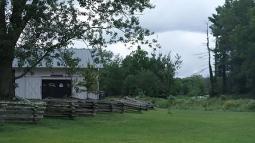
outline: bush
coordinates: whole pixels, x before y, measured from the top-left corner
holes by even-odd
[[[178,94],[190,96],[202,96],[208,94],[208,93],[207,89],[205,85],[206,85],[205,82],[207,80],[200,75],[195,75],[193,76],[182,79],[177,80],[177,85],[178,83],[177,88],[178,86],[177,90]]]
[[[212,98],[197,98],[191,97],[193,98],[178,98],[175,100],[175,104],[171,106],[172,108],[184,110],[196,110],[215,111],[215,110],[220,111],[225,110],[242,112],[255,111],[255,100],[245,99],[230,99]]]
[[[158,98],[146,97],[142,97],[142,100],[150,101],[158,107],[161,108],[167,108],[183,110],[196,110],[215,111],[229,111],[248,112],[255,112],[255,100],[247,99],[236,99],[224,98],[226,99],[218,98],[205,98],[193,97],[189,97],[177,96],[174,100],[168,99]]]
[[[160,108],[168,108],[169,107],[169,103],[168,100],[159,98],[156,98],[153,100],[155,105]]]
[[[251,111],[255,111],[255,101],[253,100],[249,102],[248,101],[247,108],[250,112]]]
[[[233,110],[231,111],[236,110],[234,111],[238,110],[238,107],[240,107],[240,103],[237,102],[239,101],[229,100],[225,102],[224,102],[223,106],[223,110]]]
[[[162,85],[159,78],[152,72],[150,71],[142,71],[135,75],[128,75],[126,79],[124,81],[122,94],[126,96],[136,96],[142,94],[151,97],[157,97],[161,96],[163,92]]]
[[[167,107],[172,106],[170,100],[162,98],[158,98],[145,96],[144,96],[137,97],[141,100],[143,100],[149,102],[150,102],[156,106],[156,107],[161,108],[169,108]]]

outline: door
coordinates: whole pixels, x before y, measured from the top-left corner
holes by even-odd
[[[42,80],[42,97],[43,99],[48,98],[64,98],[71,97],[71,91],[72,93],[71,84],[71,80]]]

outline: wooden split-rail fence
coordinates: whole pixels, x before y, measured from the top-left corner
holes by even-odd
[[[155,108],[154,107],[154,105],[152,103],[141,100],[138,100],[133,98],[127,97],[125,97],[121,99],[116,99],[116,101],[124,104],[127,106],[135,107],[140,108],[143,110],[147,110]]]
[[[42,119],[43,118],[46,105],[44,102],[34,102],[16,101],[0,101],[0,122],[4,123],[7,122],[20,122],[35,123]]]
[[[103,101],[91,100],[71,99],[46,99],[44,100],[46,103],[46,107],[45,116],[52,117],[66,117],[73,118],[77,116],[93,116],[97,114],[98,113],[106,113],[115,112],[119,113],[130,112],[141,112],[144,110],[152,109],[143,103],[137,104],[139,103],[133,104],[131,101],[127,102],[123,100],[121,101],[113,100],[115,101]]]
[[[153,108],[152,104],[142,101],[137,100],[130,98],[117,99],[109,101],[95,100],[86,100],[76,99],[70,98],[72,99],[53,99],[35,100],[31,101],[22,99],[22,101],[0,101],[0,122],[26,122],[35,123],[40,120],[45,116],[50,117],[64,117],[73,118],[77,116],[93,116],[99,113],[110,113],[114,112],[119,113],[132,112],[136,112],[140,113],[145,110],[148,110]]]

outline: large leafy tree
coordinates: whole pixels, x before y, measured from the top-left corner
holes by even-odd
[[[254,0],[226,0],[225,5],[221,6],[216,9],[217,13],[212,16],[209,20],[213,23],[211,27],[213,33],[217,40],[217,45],[215,51],[215,66],[216,76],[218,80],[222,81],[221,86],[222,92],[235,93],[248,93],[254,91],[255,83],[255,72],[254,68],[255,62],[255,42],[254,29],[255,25],[254,21],[255,17],[255,4]]]
[[[144,40],[144,37],[151,34],[148,30],[144,29],[139,25],[139,21],[137,16],[147,8],[153,8],[149,0],[0,0],[0,99],[10,99],[14,94],[14,80],[23,76],[39,64],[45,59],[49,60],[57,56],[55,51],[59,49],[68,47],[76,39],[82,39],[88,46],[97,48],[109,44],[121,41],[126,43],[128,42],[133,44],[138,43],[144,43],[149,44],[149,41]],[[24,74],[14,77],[12,65],[14,59],[17,59],[18,65],[24,67]]]
[[[178,70],[181,63],[180,56],[176,56],[174,59],[170,54],[163,56],[162,54],[149,56],[148,53],[140,48],[134,51],[124,59],[122,61],[118,58],[107,64],[106,64],[104,70],[103,68],[100,76],[101,82],[101,89],[105,91],[108,95],[112,95],[117,96],[115,95],[134,96],[143,95],[155,97],[167,97],[172,94],[175,94],[175,82],[174,77],[177,70]]]

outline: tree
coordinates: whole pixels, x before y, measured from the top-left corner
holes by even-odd
[[[225,5],[221,6],[216,9],[217,13],[208,19],[212,22],[211,27],[213,34],[216,38],[215,61],[215,68],[217,80],[221,80],[221,93],[231,93],[244,94],[254,92],[255,82],[255,72],[254,68],[255,60],[254,61],[255,53],[255,40],[254,29],[255,25],[254,21],[255,15],[255,2],[252,0],[226,0]]]
[[[125,75],[132,74],[134,75],[143,70],[145,70],[149,68],[149,61],[148,52],[141,49],[141,47],[138,48],[138,49],[134,51],[129,55],[122,61],[122,67],[125,68]]]
[[[118,57],[115,57],[112,61],[105,64],[103,69],[101,70],[100,71],[100,82],[101,88],[99,89],[103,91],[108,95],[112,95],[117,96],[121,95],[121,91],[123,83],[124,76],[124,72],[121,66],[122,59]]]
[[[145,71],[141,70],[143,71],[141,71],[134,75],[128,75],[123,82],[123,87],[122,91],[123,95],[128,96],[138,96],[140,95],[154,97],[166,97],[169,95],[165,94],[164,94],[163,84],[160,80],[159,77],[156,76],[156,74],[149,70]]]
[[[88,65],[88,67],[87,68],[82,70],[81,73],[82,77],[83,75],[83,80],[78,83],[78,86],[84,87],[87,89],[84,91],[88,91],[90,92],[99,90],[97,89],[98,87],[97,88],[98,84],[97,86],[98,82],[98,78],[99,74],[97,70],[94,66]]]
[[[207,91],[205,85],[206,85],[205,82],[205,78],[204,78],[200,75],[193,75],[193,76],[181,79],[178,79],[179,85],[178,94],[192,96],[203,96],[207,94]]]
[[[113,0],[109,1],[105,0],[39,0],[0,0],[0,99],[11,99],[14,95],[14,80],[20,78],[29,72],[44,60],[49,60],[56,57],[54,50],[70,46],[74,42],[72,40],[81,39],[90,47],[98,48],[115,42],[136,43],[145,43],[150,44],[151,42],[143,38],[153,33],[148,30],[143,28],[139,25],[138,14],[143,12],[147,8],[153,8],[149,0]],[[14,58],[17,59],[20,67],[24,67],[24,74],[14,77],[12,65]]]
[[[174,60],[170,54],[164,56],[161,54],[150,57],[147,52],[139,48],[135,51],[134,51],[124,59],[122,60],[118,58],[110,63],[105,65],[104,69],[102,69],[101,79],[101,83],[103,89],[108,95],[112,95],[117,96],[115,95],[134,96],[143,95],[157,97],[163,97],[165,98],[172,94],[175,94],[175,82],[174,78],[176,70],[178,70],[181,63],[180,56],[176,56]]]
[[[208,61],[209,73],[210,85],[210,89],[209,94],[212,98],[213,97],[216,95],[215,88],[215,79],[213,73],[211,62],[211,55],[212,49],[210,47],[210,43],[209,30],[208,23],[207,26],[207,45],[206,43],[207,47],[208,55]]]

